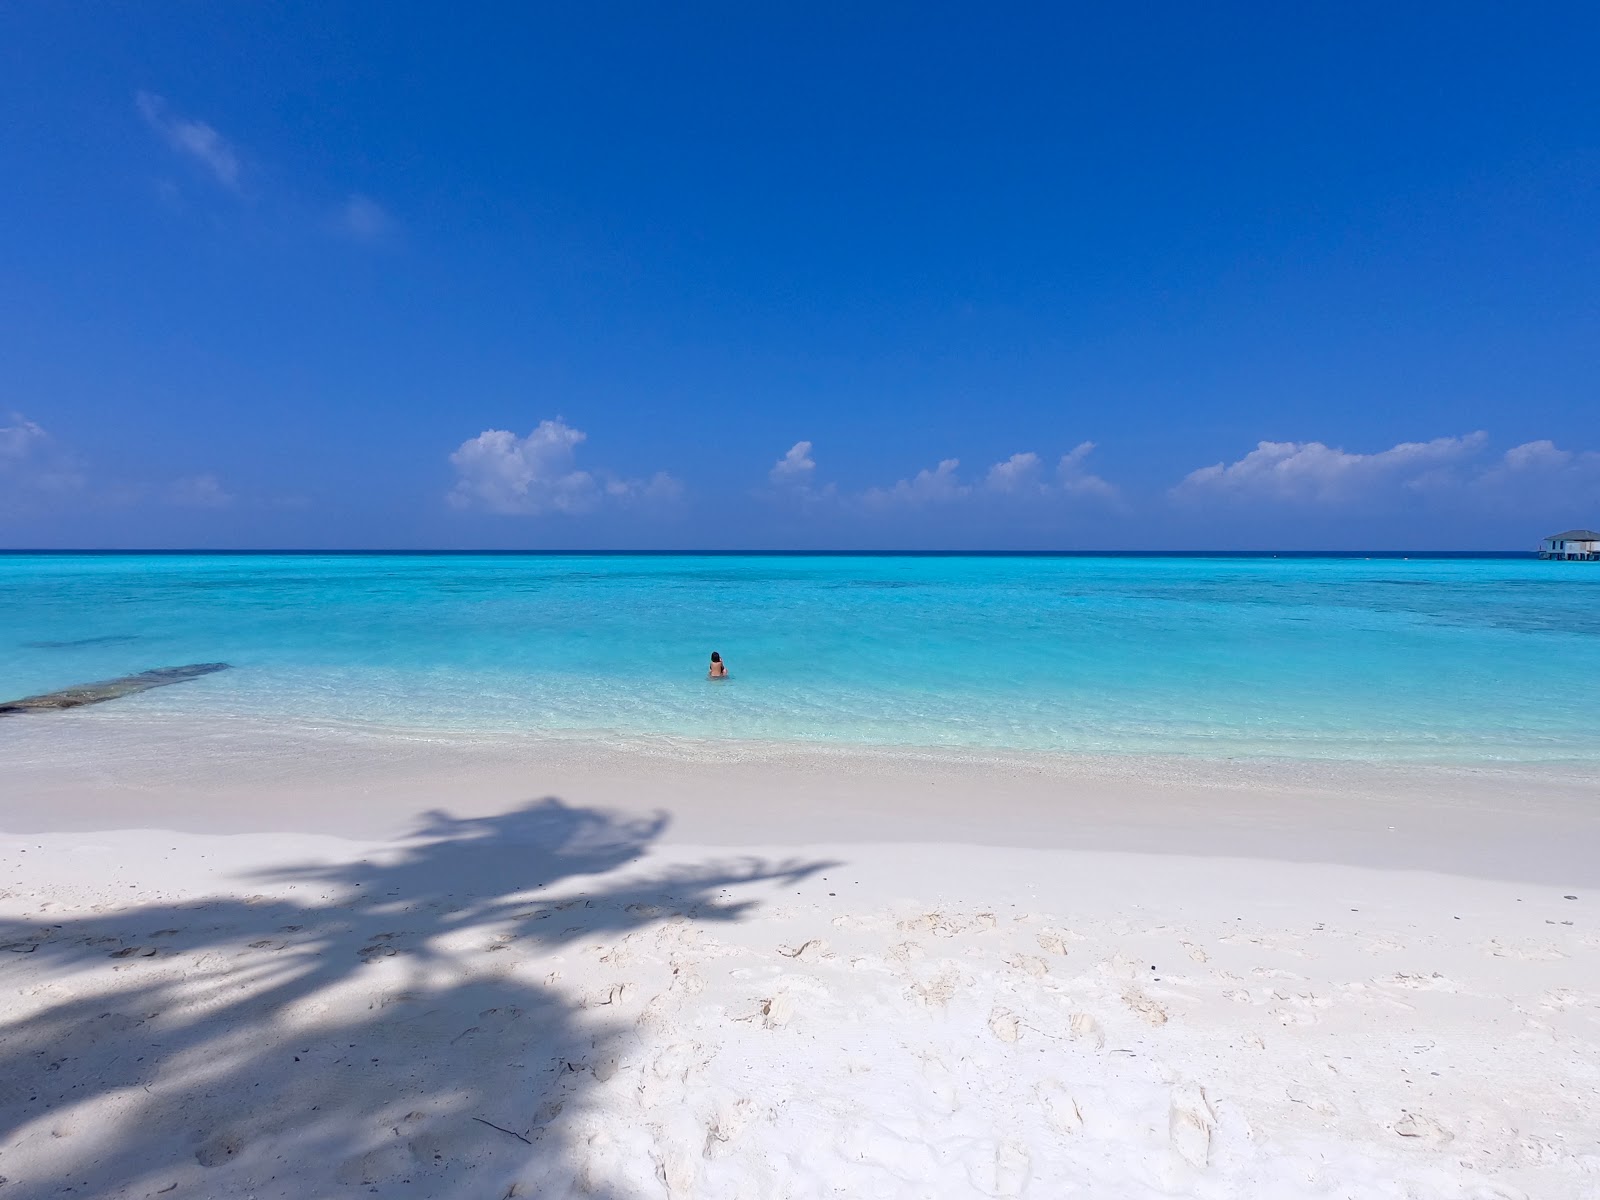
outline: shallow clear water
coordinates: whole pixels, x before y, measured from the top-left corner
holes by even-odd
[[[236,669],[113,702],[119,715],[206,713],[489,735],[533,731],[1008,748],[1097,753],[1180,753],[1419,760],[1600,760],[1600,567],[1495,559],[856,557],[0,556],[0,700],[171,664],[225,660]],[[726,656],[734,678],[714,685],[703,677],[711,649]]]

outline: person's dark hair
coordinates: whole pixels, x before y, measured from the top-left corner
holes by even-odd
[[[711,662],[721,662],[720,656],[718,652],[713,651],[711,654]]]

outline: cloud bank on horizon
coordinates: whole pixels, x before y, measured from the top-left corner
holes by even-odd
[[[1219,463],[1191,472],[1171,492],[1182,503],[1282,504],[1305,509],[1358,509],[1377,512],[1401,512],[1409,506],[1470,503],[1530,507],[1567,505],[1578,511],[1600,504],[1600,452],[1563,450],[1547,439],[1527,442],[1492,456],[1487,432],[1479,432],[1400,444],[1372,453],[1351,452],[1316,442],[1259,442],[1256,448],[1232,463]]]
[[[1236,459],[1194,469],[1169,487],[1141,491],[1119,486],[1089,469],[1096,443],[1081,441],[1050,464],[1036,451],[1022,451],[969,473],[954,456],[890,482],[847,488],[835,480],[821,481],[816,443],[798,440],[766,468],[764,486],[758,468],[742,472],[748,497],[778,525],[799,518],[824,533],[844,522],[889,521],[922,513],[964,513],[1001,523],[1028,515],[1046,521],[1074,516],[1139,517],[1188,514],[1208,518],[1239,512],[1355,513],[1404,520],[1407,516],[1460,508],[1527,514],[1530,520],[1565,510],[1580,525],[1600,506],[1600,451],[1566,449],[1545,438],[1494,451],[1488,433],[1478,431],[1362,452],[1313,441],[1262,441]],[[696,492],[666,468],[638,477],[577,461],[589,435],[559,417],[542,420],[526,434],[489,428],[459,444],[447,457],[454,479],[442,507],[464,516],[580,521],[601,514],[672,522],[693,512]],[[0,429],[0,519],[12,524],[45,510],[171,507],[224,512],[240,501],[214,471],[203,470],[162,482],[98,476],[36,421],[14,413]],[[303,507],[303,501],[254,497],[245,507]]]
[[[1365,453],[1314,441],[1262,441],[1238,459],[1197,468],[1167,489],[1133,494],[1091,471],[1087,463],[1096,443],[1084,440],[1058,458],[1052,471],[1035,451],[1020,451],[977,472],[965,473],[954,456],[895,481],[848,490],[834,479],[821,483],[815,441],[796,441],[766,469],[767,488],[752,486],[752,494],[772,505],[823,520],[844,516],[869,517],[964,506],[1002,513],[1075,510],[1120,513],[1241,509],[1404,516],[1448,505],[1540,510],[1567,506],[1580,513],[1600,504],[1600,451],[1562,449],[1548,439],[1526,442],[1495,455],[1487,432],[1475,431]],[[692,493],[665,470],[644,481],[576,468],[575,451],[587,436],[560,419],[543,421],[523,438],[504,430],[488,430],[462,444],[449,458],[458,479],[448,498],[453,508],[519,516],[585,516],[605,504],[681,498]]]

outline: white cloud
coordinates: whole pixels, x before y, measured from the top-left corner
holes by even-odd
[[[182,117],[172,111],[164,98],[142,90],[136,94],[136,106],[146,121],[173,149],[203,166],[220,185],[236,191],[240,186],[241,164],[238,154],[225,138],[212,126],[205,122]]]
[[[1038,490],[1041,486],[1038,481],[1040,457],[1032,452],[1014,453],[1010,458],[991,467],[984,483],[991,490],[1010,493]]]
[[[76,492],[84,487],[85,479],[81,469],[73,458],[60,450],[51,436],[44,428],[20,414],[12,413],[6,425],[0,425],[0,511],[25,508],[31,502],[42,498]]]
[[[572,513],[588,511],[597,503],[601,489],[592,475],[574,467],[574,450],[587,436],[559,420],[545,421],[523,439],[505,430],[488,430],[462,444],[449,458],[459,477],[450,497],[451,503],[460,508],[480,507],[492,512],[535,514],[550,511]]]
[[[1318,442],[1260,442],[1253,451],[1231,464],[1220,463],[1191,472],[1173,491],[1184,498],[1228,497],[1308,504],[1336,505],[1371,500],[1387,492],[1424,489],[1444,478],[1439,472],[1480,454],[1488,442],[1486,433],[1478,432],[1459,437],[1441,437],[1428,442],[1408,442],[1371,454],[1353,453]]]
[[[1560,511],[1572,511],[1572,524],[1593,526],[1600,509],[1600,451],[1565,451],[1547,439],[1524,443],[1509,450],[1470,481],[1471,487],[1487,503]]]
[[[648,479],[632,480],[610,477],[604,482],[604,490],[607,497],[613,500],[625,502],[652,502],[666,504],[680,500],[684,492],[683,485],[666,471],[658,471]]]
[[[521,438],[506,430],[488,430],[464,442],[449,458],[459,478],[447,499],[453,507],[505,514],[536,515],[551,513],[574,515],[590,512],[607,502],[669,502],[682,494],[681,484],[663,471],[646,480],[626,480],[604,472],[595,473],[577,468],[574,453],[587,436],[559,419],[542,421],[531,433]]]
[[[1524,443],[1507,451],[1500,462],[1485,473],[1483,479],[1490,482],[1517,477],[1527,474],[1560,475],[1569,473],[1588,474],[1600,472],[1600,452],[1589,451],[1577,452],[1560,449],[1551,440],[1545,439]]]
[[[969,495],[972,490],[970,486],[962,483],[956,473],[959,467],[959,459],[950,458],[941,461],[935,468],[922,470],[910,480],[902,479],[889,488],[871,488],[861,497],[868,506],[878,508],[894,506],[921,506],[933,503],[945,503]]]
[[[1083,441],[1059,460],[1057,471],[1057,486],[1068,495],[1095,497],[1112,502],[1118,498],[1117,489],[1103,478],[1089,471],[1086,466],[1086,461],[1097,445],[1091,441]]]
[[[167,490],[167,498],[170,503],[182,507],[209,509],[219,509],[229,507],[234,501],[235,497],[225,489],[216,475],[207,473],[174,481]]]
[[[0,427],[0,465],[19,463],[31,457],[36,450],[48,442],[49,436],[42,427],[18,413],[12,413],[10,419],[12,424]]]
[[[776,462],[769,472],[769,479],[773,484],[781,486],[807,486],[814,475],[815,463],[811,456],[813,445],[812,441],[804,440],[796,443]]]
[[[923,470],[909,480],[900,480],[891,487],[869,489],[862,498],[870,507],[911,506],[958,501],[1007,498],[1040,501],[1063,497],[1094,497],[1113,502],[1117,497],[1116,488],[1087,469],[1085,461],[1094,448],[1093,442],[1083,442],[1060,459],[1054,479],[1045,477],[1041,457],[1032,451],[1019,452],[991,466],[978,483],[963,482],[958,473],[959,459],[943,459],[936,468]]]
[[[384,208],[368,196],[352,193],[340,208],[338,216],[338,227],[344,233],[359,240],[372,241],[382,238],[394,228],[394,220]]]
[[[1417,443],[1405,443],[1371,454],[1352,453],[1319,443],[1265,442],[1236,462],[1195,470],[1172,491],[1174,495],[1191,503],[1221,498],[1347,511],[1392,512],[1420,502],[1433,509],[1449,508],[1591,525],[1600,503],[1600,452],[1566,450],[1547,439],[1526,442],[1490,458],[1487,436],[1482,432]]]

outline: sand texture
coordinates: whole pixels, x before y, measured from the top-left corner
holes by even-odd
[[[1600,1194],[1600,941],[1593,889],[1521,869],[1445,871],[1229,854],[1132,852],[1098,845],[1079,795],[1060,796],[1058,844],[1032,848],[920,839],[911,791],[881,796],[903,807],[903,840],[684,842],[674,832],[760,801],[731,787],[747,778],[701,765],[699,810],[677,813],[584,795],[506,801],[481,793],[411,819],[405,834],[364,839],[307,832],[196,833],[173,811],[169,829],[6,833],[0,854],[0,1197],[695,1197],[1209,1197],[1581,1200]],[[806,777],[839,835],[845,827],[820,765]],[[83,781],[84,794],[131,801],[133,784]],[[659,764],[632,780],[635,794],[670,785]]]

